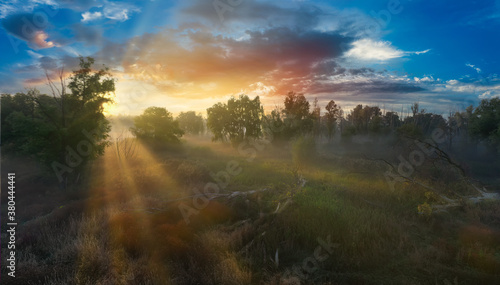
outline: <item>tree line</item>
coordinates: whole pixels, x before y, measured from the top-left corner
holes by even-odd
[[[442,115],[428,112],[416,103],[411,105],[411,114],[402,119],[397,112],[391,111],[383,113],[380,107],[360,104],[347,113],[332,99],[321,109],[316,98],[311,105],[304,95],[290,91],[285,97],[282,107],[275,107],[270,113],[265,114],[258,96],[252,99],[245,95],[240,95],[238,99],[234,98],[229,99],[227,103],[218,103],[207,109],[207,126],[212,134],[215,141],[225,141],[238,142],[248,139],[260,139],[264,133],[271,133],[275,141],[286,141],[303,136],[332,140],[337,135],[343,138],[349,138],[355,135],[393,135],[422,138],[430,136],[433,130],[440,128],[445,132],[448,140],[449,147],[452,147],[454,142],[464,142],[477,143],[481,142],[490,147],[500,147],[500,98],[483,99],[478,107],[468,106],[465,111],[450,113],[449,117],[445,119]]]
[[[130,130],[139,139],[164,143],[178,143],[184,134],[198,135],[210,131],[213,141],[228,141],[234,143],[262,138],[266,134],[272,135],[275,142],[284,142],[300,137],[308,136],[330,141],[336,136],[347,139],[355,135],[393,135],[415,137],[428,137],[434,129],[440,128],[446,132],[449,147],[457,143],[481,143],[500,151],[500,98],[483,99],[477,108],[470,106],[461,112],[451,113],[447,120],[440,115],[428,112],[415,103],[411,106],[412,114],[403,118],[396,112],[383,112],[378,106],[358,105],[347,113],[332,99],[324,107],[320,107],[317,99],[310,103],[302,93],[289,92],[284,99],[282,107],[278,106],[266,114],[258,96],[252,99],[242,93],[238,98],[232,97],[226,102],[220,102],[207,109],[206,119],[192,111],[182,112],[176,118],[164,107],[149,107],[140,115],[134,118],[134,125]],[[55,172],[63,189],[68,181],[77,179],[86,164],[102,154],[109,143],[110,124],[104,114],[105,105],[113,103],[115,80],[104,65],[101,69],[93,69],[94,59],[80,57],[80,68],[72,73],[67,82],[61,69],[57,83],[46,76],[52,95],[41,94],[37,89],[30,89],[25,93],[1,94],[1,140],[3,152],[29,155]]]

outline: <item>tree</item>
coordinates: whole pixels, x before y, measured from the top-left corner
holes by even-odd
[[[263,109],[258,96],[252,100],[246,95],[240,95],[238,99],[232,97],[228,100],[227,104],[223,103],[218,103],[207,109],[207,126],[213,134],[213,140],[228,141],[235,143],[250,139],[255,139],[261,136],[262,134],[261,126],[263,114]]]
[[[285,107],[284,111],[287,116],[299,120],[308,118],[310,105],[303,94],[298,94],[292,91],[286,95],[284,103]]]
[[[215,104],[210,108],[207,109],[207,127],[211,132],[213,136],[212,139],[214,141],[229,141],[229,127],[231,123],[230,120],[231,120],[228,109],[227,104],[219,102]]]
[[[284,104],[285,108],[283,112],[285,116],[285,131],[286,135],[290,138],[298,135],[302,135],[308,133],[313,129],[314,123],[313,118],[309,112],[310,105],[303,94],[298,94],[294,92],[289,92],[285,98]]]
[[[35,103],[30,93],[36,90],[29,90],[28,94],[18,93],[13,96],[9,94],[2,94],[1,99],[1,124],[2,128],[1,133],[1,137],[2,145],[6,151],[20,151],[25,143],[31,130],[33,130],[33,126],[25,124],[17,124],[17,123],[26,118],[34,119],[35,109]],[[16,126],[12,125],[16,124]]]
[[[380,108],[377,106],[367,106],[363,107],[363,105],[359,104],[353,109],[348,117],[349,120],[352,124],[356,132],[366,132],[369,130],[377,133],[380,129],[382,124],[382,119],[380,118],[381,114]]]
[[[313,123],[313,126],[312,131],[314,136],[317,137],[321,134],[322,125],[321,122],[321,108],[318,103],[318,98],[316,97],[313,102],[312,110],[311,111],[310,116]]]
[[[471,135],[487,141],[491,144],[500,147],[500,98],[493,98],[489,99],[483,99],[478,107],[474,111],[470,119],[470,127],[469,125]]]
[[[272,138],[272,142],[277,144],[281,143],[287,139],[284,131],[285,127],[283,118],[282,113],[283,115],[283,111],[280,107],[275,107],[275,109],[271,111],[271,113],[263,117],[262,126],[264,132]]]
[[[382,123],[383,121],[383,126],[390,131],[393,131],[401,125],[401,121],[397,112],[395,112],[389,111],[391,112],[386,112],[383,118]]]
[[[331,139],[335,133],[336,128],[337,124],[337,119],[339,118],[340,114],[340,107],[334,102],[336,101],[331,100],[326,106],[325,108],[327,112],[326,112],[324,116],[326,124],[328,138],[329,138],[330,141]]]
[[[356,131],[360,131],[363,127],[363,121],[364,123],[363,116],[363,105],[359,104],[351,111],[351,112],[348,116],[348,120],[352,125],[353,129]]]
[[[149,107],[140,115],[134,118],[134,127],[131,128],[131,131],[137,138],[160,143],[177,143],[184,133],[179,126],[178,122],[174,120],[172,114],[165,109],[167,108],[157,107]]]
[[[187,112],[182,112],[177,116],[177,120],[179,123],[180,128],[186,133],[197,135],[198,135],[204,132],[204,124],[203,119],[201,115],[197,115],[194,111],[189,111]]]
[[[80,58],[80,69],[73,72],[66,87],[63,69],[58,74],[59,84],[55,84],[47,73],[48,84],[52,92],[52,96],[42,95],[35,89],[29,90],[27,94],[19,93],[12,97],[2,96],[2,103],[6,102],[13,107],[13,111],[2,120],[11,131],[9,141],[18,146],[15,150],[32,156],[44,164],[51,167],[60,181],[61,188],[65,188],[71,175],[78,177],[86,164],[103,153],[106,146],[110,126],[103,113],[105,104],[113,102],[111,95],[115,89],[115,79],[111,77],[107,67],[97,71],[91,70],[95,60],[87,56],[87,58]],[[68,87],[71,93],[65,92]]]
[[[450,113],[448,120],[449,136],[449,142],[450,148],[454,137],[458,138],[460,142],[467,144],[469,136],[469,126],[470,120],[473,115],[473,106],[471,105],[466,108],[466,110],[461,112],[456,112],[453,114]]]

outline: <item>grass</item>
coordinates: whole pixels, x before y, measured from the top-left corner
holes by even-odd
[[[45,184],[43,193],[37,192],[36,183],[43,173],[23,174],[17,187],[28,191],[19,193],[18,202],[24,206],[18,210],[21,225],[18,230],[19,278],[8,284],[284,284],[299,277],[285,274],[300,268],[320,244],[318,239],[329,240],[336,245],[314,272],[301,280],[301,284],[492,284],[500,280],[500,201],[484,201],[478,204],[464,203],[443,213],[434,212],[424,215],[418,213],[418,205],[440,203],[428,190],[416,184],[400,183],[393,192],[381,174],[386,169],[384,164],[355,155],[325,154],[321,148],[314,148],[306,141],[295,142],[290,148],[267,145],[252,158],[237,149],[203,140],[188,139],[173,151],[149,148],[135,142],[123,140],[92,165],[85,184],[65,194],[51,188],[50,183]],[[193,206],[193,186],[201,189],[220,171],[224,171],[231,160],[236,160],[243,171],[232,177],[221,193],[267,189],[261,192],[211,200],[200,209]],[[195,212],[187,224],[178,208],[181,203],[194,208]],[[439,182],[428,180],[428,184],[447,192],[460,184],[443,186]],[[15,165],[23,163],[22,159],[10,158]],[[419,178],[426,178],[426,173],[417,173]]]

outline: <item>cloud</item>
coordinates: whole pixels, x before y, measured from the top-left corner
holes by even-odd
[[[346,54],[345,56],[361,60],[369,61],[372,60],[379,61],[383,61],[391,59],[403,57],[406,53],[393,47],[391,43],[387,41],[375,41],[371,39],[361,39],[353,42],[352,47]]]
[[[471,67],[473,69],[478,73],[481,73],[481,69],[477,67],[476,66],[469,63],[468,63],[464,65],[468,66],[466,67]]]
[[[26,41],[31,48],[36,49],[41,49],[54,47],[59,45],[53,41],[49,40],[48,41],[49,35],[43,30],[49,23],[38,21],[35,14],[25,13],[20,14],[15,14],[2,19],[2,25],[4,29],[12,35],[22,40]]]
[[[56,5],[62,8],[73,9],[71,10],[78,11],[84,11],[89,9],[93,7],[99,7],[103,5],[103,1],[99,0],[57,0],[57,4]],[[31,0],[34,1],[39,1],[37,0]]]
[[[229,5],[221,14],[214,6],[214,1],[195,0],[191,1],[185,1],[176,20],[180,23],[186,23],[199,22],[213,29],[237,34],[243,31],[265,29],[272,27],[287,27],[304,30],[314,30],[324,32],[337,32],[346,37],[375,37],[380,36],[380,29],[373,29],[374,26],[379,27],[377,21],[370,16],[356,9],[346,9],[340,10],[328,5],[314,4],[308,1],[277,1],[273,3],[266,1],[242,1],[240,5]]]
[[[72,39],[77,42],[80,42],[86,45],[97,45],[102,43],[106,40],[103,37],[103,32],[102,28],[91,26],[87,26],[80,23],[73,24],[71,28],[73,35]]]
[[[111,43],[94,55],[98,60],[111,66],[122,66],[124,78],[119,81],[133,81],[152,86],[170,98],[180,97],[188,99],[198,99],[208,97],[224,98],[226,96],[243,92],[270,97],[285,94],[289,91],[303,92],[310,94],[328,94],[338,96],[352,96],[359,98],[379,95],[404,94],[419,92],[426,89],[407,78],[394,76],[386,72],[380,72],[368,67],[347,68],[339,64],[338,60],[344,55],[343,44],[350,44],[353,39],[334,32],[325,32],[314,30],[306,31],[283,27],[278,27],[257,31],[246,31],[246,36],[238,39],[213,34],[200,29],[198,31],[177,29],[167,29],[157,34],[146,34],[132,39],[124,45]]]
[[[364,38],[356,41],[352,43],[352,48],[346,52],[345,56],[349,58],[357,59],[363,61],[386,61],[392,59],[400,58],[408,55],[415,54],[417,55],[424,54],[430,51],[429,49],[423,51],[409,52],[400,50],[392,46],[392,43],[388,41],[376,41],[368,38]]]
[[[47,33],[43,31],[37,31],[34,36],[32,40],[32,44],[33,42],[36,46],[33,48],[38,49],[50,48],[56,46],[53,41],[47,41],[48,37],[49,37]]]
[[[239,4],[225,6],[225,9],[215,5],[215,1],[196,0],[187,2],[188,4],[181,9],[181,13],[189,15],[189,19],[194,18],[204,20],[206,24],[216,25],[220,28],[225,28],[219,24],[234,23],[242,23],[247,25],[246,28],[253,28],[257,26],[288,26],[308,28],[312,27],[318,24],[319,16],[325,15],[325,11],[317,6],[312,4],[306,3],[287,5],[282,3],[282,6],[273,3],[258,1],[243,1]]]
[[[94,56],[114,66],[122,65],[124,72],[139,80],[151,82],[172,96],[189,96],[193,98],[207,95],[206,85],[212,82],[218,82],[209,93],[212,96],[222,96],[237,92],[243,88],[250,88],[250,85],[260,82],[266,86],[273,86],[276,80],[287,79],[276,86],[275,92],[290,91],[292,81],[310,76],[320,62],[338,57],[342,54],[341,43],[352,40],[335,33],[324,33],[317,31],[299,31],[289,28],[281,27],[260,31],[246,31],[246,39],[238,40],[201,31],[165,30],[157,34],[148,34],[131,39],[126,45],[110,43]],[[329,73],[323,69],[320,73]]]
[[[423,54],[424,54],[430,51],[432,49],[428,49],[423,51],[409,52],[410,54],[413,53],[418,55]]]
[[[97,7],[102,6],[103,2],[102,0],[25,0],[21,1],[17,0],[3,0],[0,6],[0,19],[9,16],[13,14],[22,13],[32,13],[36,9],[43,7],[43,10],[48,11],[48,6],[52,9],[57,9],[49,12],[56,14],[58,9],[70,9],[74,11],[81,12],[89,9],[93,7]]]
[[[33,58],[39,58],[43,57],[42,55],[33,51],[29,50],[27,50],[28,55],[29,55]]]
[[[53,58],[48,56],[45,56],[39,59],[39,65],[41,69],[46,70],[56,70],[58,67],[57,60]]]
[[[84,22],[95,21],[93,20],[101,19],[103,16],[104,15],[100,12],[91,12],[87,11],[87,12],[82,13],[82,20],[80,21]]]
[[[431,77],[427,80],[422,80],[429,77],[425,77],[421,80],[413,79],[417,84],[426,90],[418,94],[425,94],[427,102],[431,103],[433,108],[439,108],[446,113],[452,108],[464,109],[466,107],[470,105],[477,105],[481,99],[491,98],[500,96],[500,78],[495,74],[486,77],[480,76],[476,78],[468,77],[446,80],[434,79]]]
[[[421,78],[415,77],[414,76],[414,81],[417,82],[432,82],[436,80],[432,77],[434,76],[425,76]]]
[[[58,6],[56,2],[52,0],[25,0],[20,3],[19,4],[19,0],[4,0],[0,6],[0,19],[5,18],[13,14],[26,13],[32,13],[34,9],[40,6],[40,5],[44,5],[53,7]]]
[[[0,19],[3,18],[4,18],[11,14],[17,10],[15,6],[13,5],[8,5],[8,3],[3,3],[5,4],[0,5]]]
[[[25,76],[32,68],[54,70],[64,65],[66,72],[78,69],[77,52],[96,58],[96,66],[108,65],[119,80],[117,87],[119,96],[132,96],[139,90],[147,90],[143,103],[156,102],[164,103],[166,97],[180,106],[186,102],[193,100],[197,102],[214,102],[242,92],[265,97],[269,100],[281,101],[281,96],[292,90],[314,96],[352,102],[413,102],[415,97],[426,96],[432,100],[452,101],[467,97],[495,96],[495,87],[474,82],[465,82],[459,79],[442,81],[431,76],[409,77],[375,69],[380,62],[428,53],[430,49],[419,51],[404,51],[387,41],[381,40],[383,31],[368,28],[374,21],[371,17],[356,9],[344,10],[302,2],[283,1],[279,2],[243,1],[241,5],[225,12],[222,23],[212,1],[199,0],[180,2],[182,6],[173,8],[174,19],[168,19],[173,24],[155,33],[147,33],[126,40],[120,36],[120,42],[112,42],[103,38],[103,26],[90,25],[93,21],[108,19],[113,21],[100,21],[105,28],[130,19],[139,9],[134,5],[121,2],[59,0],[56,7],[68,7],[82,16],[67,25],[61,33],[66,39],[55,38],[54,30],[43,28],[34,29],[32,37],[24,37],[29,44],[37,49],[60,45],[75,49],[71,53],[57,49],[32,54],[30,61],[15,70]],[[9,33],[22,37],[22,17],[10,15],[1,24],[10,27]],[[47,79],[41,76],[28,79],[25,83],[42,85]],[[24,15],[29,20],[32,14],[28,13]]]
[[[132,5],[124,3],[107,2],[104,6],[102,14],[107,18],[110,19],[122,22],[128,20],[130,15],[132,14],[140,11],[140,9]]]

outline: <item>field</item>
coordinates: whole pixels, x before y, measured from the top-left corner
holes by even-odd
[[[106,150],[105,154],[90,165],[87,171],[71,189],[60,191],[47,174],[26,158],[3,156],[2,164],[9,163],[9,172],[16,172],[18,230],[17,235],[18,277],[4,284],[360,284],[498,284],[500,277],[500,201],[496,199],[483,199],[477,202],[459,197],[479,196],[472,188],[459,183],[450,174],[423,164],[412,180],[396,183],[393,190],[384,176],[388,164],[366,154],[378,152],[368,148],[365,154],[355,151],[340,143],[316,143],[305,140],[284,144],[263,143],[245,144],[234,147],[228,144],[211,142],[209,138],[188,136],[178,146],[166,148],[144,144],[133,138],[116,139]],[[440,173],[441,180],[432,180],[428,171]],[[438,194],[444,195],[457,203],[445,203]],[[493,180],[492,187],[498,187],[498,180]],[[7,251],[2,251],[2,260],[6,259]],[[2,210],[2,217],[7,213],[6,205]],[[392,150],[396,158],[399,150]],[[2,200],[7,196],[2,190]]]

